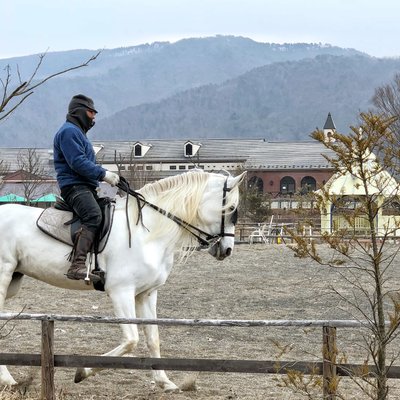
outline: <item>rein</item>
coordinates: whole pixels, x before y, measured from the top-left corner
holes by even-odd
[[[124,177],[120,176],[120,181],[117,185],[117,187],[128,194],[126,202],[126,212],[129,235],[129,247],[131,247],[131,234],[129,222],[129,217],[127,211],[129,195],[133,196],[137,200],[139,215],[136,224],[138,224],[140,220],[144,227],[142,216],[142,209],[145,204],[173,221],[193,235],[199,242],[203,246],[208,247],[217,243],[225,236],[235,237],[233,233],[224,233],[225,225],[225,215],[226,193],[230,191],[227,187],[227,178],[225,181],[223,191],[221,225],[221,233],[214,235],[212,235],[185,221],[173,214],[147,201],[143,195],[131,189],[128,182]]]

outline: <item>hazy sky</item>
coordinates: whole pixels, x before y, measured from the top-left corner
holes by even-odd
[[[217,34],[243,36],[262,42],[291,43],[301,42],[324,43],[360,50],[374,56],[400,56],[400,0],[83,0],[0,0],[0,58],[4,58],[53,51],[77,49],[81,48],[92,49],[123,47],[158,41],[176,41],[182,38],[213,36]]]

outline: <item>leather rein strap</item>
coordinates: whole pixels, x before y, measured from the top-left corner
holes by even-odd
[[[222,237],[227,236],[234,237],[234,234],[224,232],[225,228],[225,215],[226,193],[230,191],[227,187],[227,178],[225,181],[223,191],[222,207],[221,226],[221,232],[216,235],[212,235],[185,221],[173,214],[149,202],[138,192],[131,189],[128,182],[124,177],[120,176],[120,181],[117,185],[118,188],[135,198],[137,202],[139,214],[136,224],[138,224],[140,220],[143,226],[144,226],[142,218],[142,209],[145,204],[170,219],[189,232],[196,238],[202,246],[208,247],[220,241]],[[131,247],[131,235],[128,212],[128,202],[129,196],[127,196],[126,205],[126,211],[129,236],[129,247]]]

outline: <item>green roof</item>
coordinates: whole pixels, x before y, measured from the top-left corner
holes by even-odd
[[[26,200],[25,198],[11,193],[7,195],[5,195],[0,197],[0,202],[5,203],[6,203],[25,202]]]
[[[50,193],[40,197],[34,200],[31,201],[33,202],[55,202],[56,200],[57,199],[55,194]]]

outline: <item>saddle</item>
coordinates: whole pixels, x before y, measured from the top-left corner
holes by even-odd
[[[47,208],[41,213],[36,222],[37,227],[43,232],[53,238],[73,247],[77,233],[82,225],[80,219],[63,199],[58,198],[54,206]],[[95,266],[94,271],[98,272],[103,277],[102,282],[93,285],[96,290],[104,291],[104,272],[99,268],[97,255],[103,251],[106,246],[111,230],[113,221],[113,217],[115,209],[115,200],[107,197],[98,199],[98,203],[102,212],[102,222],[98,233],[95,239],[92,250],[95,260]]]

